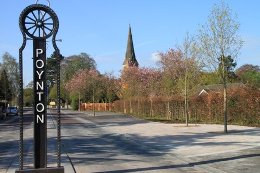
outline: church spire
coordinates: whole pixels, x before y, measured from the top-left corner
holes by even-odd
[[[137,60],[136,59],[134,48],[132,36],[131,30],[131,26],[129,24],[129,30],[128,37],[127,48],[125,56],[125,59],[123,64],[124,68],[131,67],[138,67],[138,65],[139,65]]]

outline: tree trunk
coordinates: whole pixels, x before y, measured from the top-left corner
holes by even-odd
[[[186,126],[188,126],[188,119],[189,121],[188,113],[188,109],[187,94],[187,77],[188,79],[187,71],[188,73],[187,66],[187,57],[185,57],[185,95],[184,93],[185,97],[184,99],[185,105],[184,112],[186,119]]]
[[[224,98],[224,133],[227,133],[227,86],[226,81],[225,79],[224,86],[223,94]]]
[[[126,104],[124,99],[124,114],[128,113],[126,111]]]
[[[81,110],[80,97],[80,92],[79,95],[79,101],[78,99],[79,104],[78,102],[79,106],[78,111],[82,111]]]
[[[134,113],[133,112],[132,105],[132,101],[131,100],[129,101],[130,107],[130,114]]]
[[[153,117],[153,102],[151,98],[150,102],[151,100],[150,111],[150,117]]]
[[[93,88],[93,99],[92,97],[93,101],[93,116],[95,116],[95,94],[94,96],[95,92],[94,87]]]
[[[139,113],[140,109],[140,99],[138,97],[138,117],[140,113],[140,111]]]
[[[223,102],[224,106],[223,104],[224,120],[224,133],[227,133],[227,79],[226,81],[227,75],[227,71],[225,62],[224,58],[226,57],[223,55],[221,59],[222,63],[222,71],[223,87],[223,98],[224,98]]]
[[[170,108],[170,103],[168,99],[167,104],[167,120],[170,120],[171,115]]]
[[[189,121],[188,112],[188,108],[187,93],[187,74],[185,74],[185,100],[184,98],[185,102],[185,110],[184,111],[186,119],[186,126],[188,126],[188,119]]]

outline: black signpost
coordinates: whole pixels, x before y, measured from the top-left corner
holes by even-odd
[[[59,26],[58,18],[54,11],[48,6],[40,4],[39,5],[37,0],[36,3],[25,8],[22,12],[19,19],[19,24],[23,37],[23,43],[19,51],[20,86],[19,103],[20,127],[19,164],[19,170],[16,170],[16,173],[64,173],[64,169],[61,165],[61,153],[60,116],[60,58],[62,57],[56,43],[56,36]],[[25,170],[23,160],[24,154],[23,131],[23,60],[22,53],[26,45],[26,40],[33,40],[33,57],[34,101],[34,168]],[[58,94],[57,102],[58,104],[57,113],[57,167],[53,168],[48,168],[47,165],[47,102],[46,97],[47,93],[46,78],[46,40],[52,36],[52,43],[55,50],[54,54],[55,54],[57,65],[57,96]]]
[[[46,112],[47,114],[46,107],[46,97],[45,99],[46,93],[46,79],[45,75],[46,67],[46,40],[44,39],[34,39],[33,42],[33,46],[34,54],[33,58],[34,76],[34,127],[34,162],[35,168],[43,168],[47,166],[47,159],[46,155],[47,151],[47,133]]]

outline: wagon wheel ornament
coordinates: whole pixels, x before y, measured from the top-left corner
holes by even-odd
[[[56,27],[56,23],[57,18],[55,13],[48,7],[44,5],[36,4],[31,6],[30,7],[30,8],[24,10],[22,13],[20,20],[20,26],[23,31],[31,38],[35,39],[39,38],[46,39],[50,37],[53,33]]]

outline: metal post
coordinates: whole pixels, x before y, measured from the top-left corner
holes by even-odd
[[[19,81],[19,115],[19,124],[20,128],[19,139],[19,169],[22,170],[23,170],[23,152],[24,148],[23,137],[23,121],[24,123],[23,116],[23,55],[22,53],[26,45],[26,36],[24,32],[22,32],[23,36],[23,41],[22,45],[19,50],[19,74],[20,72]],[[20,24],[21,26],[21,23]]]
[[[61,107],[60,102],[60,64],[61,56],[58,49],[56,48],[58,47],[55,47],[57,51],[56,50],[55,56],[56,54],[57,66],[57,101],[58,105],[57,112],[58,116],[57,121],[57,167],[61,167],[61,115],[60,117],[61,113],[60,108]]]
[[[56,44],[56,37],[59,26],[58,18],[54,11],[50,7],[40,4],[39,5],[37,0],[36,3],[25,8],[22,12],[19,19],[19,23],[20,29],[23,35],[23,43],[19,51],[19,59],[20,81],[19,107],[20,121],[20,136],[19,151],[20,155],[19,160],[19,170],[16,170],[16,173],[40,173],[44,172],[53,173],[64,173],[64,169],[61,165],[61,145],[60,122],[60,60],[61,56],[58,48]],[[23,149],[24,145],[23,140],[23,62],[22,53],[25,47],[27,39],[33,40],[33,52],[34,58],[33,57],[34,70],[34,165],[35,169],[23,170]],[[47,114],[46,87],[46,79],[45,74],[46,66],[46,39],[52,36],[52,40],[53,46],[55,50],[55,54],[57,58],[57,83],[58,105],[57,136],[57,142],[58,168],[47,168],[47,119],[46,112]]]
[[[35,168],[46,168],[47,166],[47,119],[46,112],[47,114],[46,93],[46,40],[44,39],[34,39],[33,41],[34,59],[33,57],[34,77],[34,164]]]

